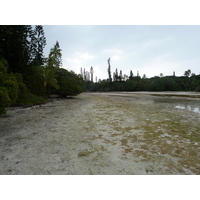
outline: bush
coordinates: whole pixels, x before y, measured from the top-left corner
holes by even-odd
[[[16,73],[18,74],[14,74],[15,77],[17,81],[18,87],[18,98],[15,104],[16,105],[32,105],[46,103],[48,100],[40,96],[35,95],[28,91],[28,90],[25,84],[24,85],[22,74]]]
[[[195,90],[196,92],[200,92],[200,85],[196,87]]]
[[[20,95],[28,93],[28,90],[25,84],[24,85],[22,74],[18,73],[14,74],[14,75],[17,81],[18,87],[18,95],[20,98]]]
[[[17,81],[13,75],[14,74],[8,74],[7,71],[6,67],[7,63],[4,59],[1,59],[0,62],[0,114],[5,114],[6,112],[5,107],[9,106],[11,103],[15,103],[16,100],[18,96],[18,86]]]
[[[13,104],[14,103],[15,103],[18,96],[18,86],[17,81],[13,75],[12,74],[8,74],[6,75],[5,75],[3,79],[4,79],[3,82],[3,86],[7,89],[8,93],[9,96]]]
[[[49,101],[43,97],[35,95],[29,92],[21,95],[20,96],[17,100],[16,103],[16,105],[24,106],[27,105],[36,105],[46,103]]]
[[[3,74],[1,73],[6,74],[7,72],[7,70],[5,66],[9,65],[8,64],[6,60],[2,59],[0,61],[0,74]]]
[[[84,84],[82,78],[75,74],[76,73],[70,72],[62,68],[59,68],[59,69],[56,74],[57,76],[58,83],[60,87],[60,90],[57,91],[57,93],[65,97],[65,96],[70,95],[75,95],[80,94],[83,90]]]
[[[0,115],[3,114],[7,113],[6,112],[6,111],[5,107],[9,106],[11,103],[11,99],[10,99],[6,88],[4,87],[0,87]]]
[[[7,63],[4,59],[1,59],[0,62],[0,86],[6,88],[8,93],[8,95],[12,103],[16,103],[15,102],[18,96],[18,86],[17,81],[13,74],[9,74],[8,75],[7,70],[5,66],[7,65]]]

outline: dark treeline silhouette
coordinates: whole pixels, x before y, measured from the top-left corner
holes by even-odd
[[[128,77],[126,74],[122,75],[122,69],[118,75],[118,70],[117,68],[113,74],[113,79],[111,78],[111,74],[110,57],[108,60],[108,79],[93,83],[93,82],[87,80],[85,84],[86,86],[86,91],[193,91],[200,92],[200,75],[195,75],[193,72],[192,74],[190,69],[189,69],[183,73],[183,76],[177,77],[174,71],[172,76],[164,76],[161,72],[160,76],[156,76],[151,78],[147,78],[145,74],[141,77],[138,71],[136,76],[134,76],[132,71],[131,69],[130,74]]]
[[[172,76],[160,77],[144,78],[138,77],[134,77],[131,79],[124,80],[118,81],[114,81],[110,83],[109,80],[103,80],[99,82],[94,83],[90,81],[86,82],[86,90],[89,91],[193,91],[200,92],[200,75],[194,75],[190,77],[181,76],[181,77]]]
[[[62,68],[62,55],[59,43],[57,40],[56,43],[51,49],[47,58],[43,55],[43,50],[46,44],[46,39],[44,33],[43,26],[39,25],[34,27],[29,25],[1,25],[0,28],[0,100],[0,114],[6,113],[5,107],[13,104],[17,105],[38,104],[47,102],[50,95],[53,94],[57,94],[65,97],[68,95],[75,95],[81,93],[84,88],[83,78],[71,71]]]

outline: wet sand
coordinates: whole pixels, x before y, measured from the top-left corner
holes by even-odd
[[[0,174],[63,174],[67,175],[98,174],[118,175],[151,174],[200,174],[200,114],[186,109],[180,109],[174,108],[176,100],[180,102],[185,99],[182,95],[179,97],[171,97],[153,96],[146,93],[84,93],[74,98],[55,100],[44,105],[27,108],[8,108],[7,114],[0,118]],[[200,100],[199,98],[191,99],[197,105]],[[187,95],[187,100],[190,100]]]

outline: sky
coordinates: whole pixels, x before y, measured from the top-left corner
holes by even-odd
[[[161,73],[165,76],[172,75],[175,70],[176,76],[182,76],[186,70],[190,69],[192,73],[200,74],[200,25],[45,25],[44,28],[47,44],[44,50],[45,56],[48,56],[50,50],[57,41],[58,41],[62,50],[62,56],[63,68],[73,71],[79,75],[81,67],[89,72],[92,65],[94,72],[94,79],[108,79],[108,63],[107,61],[110,56],[111,71],[113,73],[117,68],[119,73],[121,69],[123,74],[130,75],[130,69],[136,76],[138,71],[140,76],[146,75],[148,78],[161,75]]]

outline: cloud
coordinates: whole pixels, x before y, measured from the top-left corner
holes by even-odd
[[[181,69],[182,65],[178,62],[174,61],[169,61],[167,53],[156,58],[151,60],[147,65],[147,63],[141,66],[139,70],[140,76],[141,76],[144,74],[146,74],[148,78],[156,76],[159,76],[161,72],[164,76],[169,76],[173,75],[174,70],[177,76],[181,76],[183,73]]]
[[[65,58],[65,61],[68,62],[69,62],[73,64],[79,64],[83,63],[88,60],[94,59],[95,57],[94,55],[87,53],[76,52],[70,56],[72,57],[70,58]]]
[[[103,53],[107,55],[108,59],[110,56],[112,62],[112,59],[114,61],[118,61],[122,59],[124,54],[122,50],[114,48],[112,49],[105,49],[104,48]]]
[[[76,72],[76,73],[80,73],[80,69],[82,68],[86,68],[92,65],[90,65],[91,60],[95,58],[95,56],[91,54],[86,52],[87,53],[80,52],[76,52],[74,53],[69,57],[71,58],[67,57],[64,57],[63,60],[63,67],[69,70],[72,70]]]
[[[65,60],[70,63],[76,64],[80,64],[81,62],[81,60],[77,58],[66,58]]]
[[[76,58],[63,58],[63,68],[64,68],[70,71],[72,70],[73,71],[76,73],[80,73],[80,69],[82,66],[81,60]]]
[[[122,50],[116,49],[104,49],[103,52],[113,54],[122,54],[124,52]]]
[[[157,39],[152,39],[145,42],[141,44],[141,50],[145,50],[157,47],[165,44],[171,40],[173,38],[169,37],[165,37],[167,38]]]
[[[116,55],[114,55],[113,57],[112,55],[112,60],[116,61],[120,59],[120,56]]]
[[[94,81],[96,81],[96,76],[98,81],[100,80],[98,79],[104,80],[102,79],[107,79],[108,78],[107,69],[107,67],[106,69],[107,65],[106,67],[102,65],[96,65],[93,67],[94,71]]]
[[[173,38],[171,37],[164,37],[166,38],[158,39],[151,39],[138,43],[136,43],[132,45],[131,44],[127,50],[127,53],[130,55],[134,56],[141,59],[140,57],[144,57],[146,58],[154,56],[152,57],[154,57],[161,54],[162,53],[166,52],[171,51],[170,45],[173,41]]]
[[[84,60],[89,60],[95,58],[95,56],[91,54],[87,53],[82,53],[84,54],[80,54],[80,58]]]

